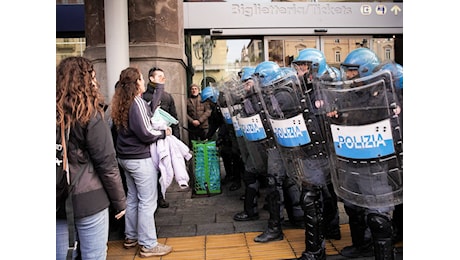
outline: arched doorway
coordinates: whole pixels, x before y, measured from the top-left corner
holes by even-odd
[[[206,77],[206,84],[203,84],[203,79],[200,83],[203,89],[203,86],[209,86],[210,83],[216,83],[216,80],[214,78],[210,77]]]

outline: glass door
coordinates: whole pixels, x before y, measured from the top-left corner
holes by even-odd
[[[298,56],[300,50],[307,48],[315,48],[321,50],[325,55],[327,63],[331,66],[338,68],[348,54],[353,50],[360,47],[366,47],[375,51],[382,61],[389,59],[394,60],[395,56],[394,37],[383,38],[385,37],[374,38],[369,35],[312,36],[267,36],[262,39],[264,40],[251,38],[225,39],[214,39],[209,36],[203,36],[195,35],[191,37],[192,64],[194,73],[192,81],[203,88],[211,83],[222,82],[236,76],[241,69],[246,66],[254,67],[263,61],[275,61],[282,67],[290,66],[292,60]]]
[[[191,36],[192,54],[192,65],[194,70],[194,74],[192,78],[193,83],[200,85],[203,88],[213,83],[225,81],[236,76],[243,66],[255,66],[263,60],[263,55],[262,40],[246,38],[234,39],[213,39],[209,36]]]

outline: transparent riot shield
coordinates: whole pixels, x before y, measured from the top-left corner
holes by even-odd
[[[353,204],[369,208],[390,207],[402,203],[403,188],[403,160],[402,138],[399,114],[400,108],[394,85],[394,78],[389,70],[381,70],[369,76],[354,80],[331,82],[318,81],[314,84],[320,96],[316,103],[326,115],[327,134],[332,167],[332,179],[337,195]]]
[[[242,159],[246,165],[248,157],[248,153],[245,143],[244,145],[243,135],[241,130],[238,125],[234,123],[233,116],[232,117],[233,111],[232,106],[230,103],[230,98],[228,98],[229,93],[231,93],[231,89],[234,89],[234,85],[236,84],[236,79],[231,79],[226,81],[220,89],[220,94],[218,100],[218,104],[226,125],[230,126],[233,130],[234,135],[235,133],[236,142],[238,146]]]
[[[266,136],[265,131],[259,135],[262,136],[253,140],[245,138],[244,127],[241,127],[239,121],[241,117],[245,118],[242,114],[246,115],[242,105],[246,95],[246,91],[243,84],[237,79],[233,79],[226,82],[222,88],[223,98],[221,101],[221,105],[224,109],[221,110],[226,122],[232,124],[235,131],[237,141],[245,167],[246,171],[257,173],[265,173],[267,165],[267,156],[261,142],[256,142],[262,139]]]
[[[261,101],[265,110],[266,110],[279,152],[283,160],[286,171],[290,178],[297,180],[298,184],[322,186],[327,183],[329,171],[329,163],[327,155],[327,148],[325,144],[325,139],[320,128],[319,117],[311,103],[311,99],[306,88],[302,85],[294,71],[287,71],[284,76],[275,81],[260,87]]]

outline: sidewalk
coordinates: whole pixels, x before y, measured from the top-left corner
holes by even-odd
[[[243,201],[239,198],[244,192],[243,186],[238,190],[229,192],[228,185],[221,186],[222,193],[210,196],[202,195],[192,198],[192,189],[182,190],[174,180],[166,194],[166,199],[169,203],[169,208],[158,208],[155,217],[158,237],[160,242],[173,246],[174,252],[160,259],[220,259],[261,259],[265,260],[298,257],[305,248],[304,239],[304,230],[283,225],[285,240],[261,244],[253,242],[253,238],[266,229],[269,212],[263,209],[265,190],[261,190],[261,195],[258,200],[260,220],[242,222],[234,221],[232,217],[236,213],[243,210]],[[343,208],[343,203],[339,203],[340,220],[342,236],[342,240],[328,240],[326,244],[327,248],[328,259],[347,259],[337,253],[345,246],[351,245],[348,224],[348,218]],[[122,229],[111,228],[108,259],[121,259],[119,254],[139,257],[135,249],[125,250],[121,244],[124,238]],[[402,242],[397,245],[398,252],[397,259],[402,259]],[[357,259],[369,260],[374,258],[354,258]],[[198,254],[194,258],[193,254]]]
[[[169,208],[158,208],[155,214],[155,218],[158,237],[176,237],[239,233],[246,232],[261,232],[265,230],[269,216],[269,212],[263,209],[265,195],[265,190],[261,189],[261,194],[258,201],[260,220],[239,222],[233,220],[233,215],[243,210],[243,201],[239,199],[244,192],[244,186],[235,191],[228,191],[228,184],[221,187],[222,193],[209,196],[203,194],[193,198],[191,189],[183,190],[173,181],[166,194],[166,200],[170,204]],[[340,224],[348,224],[348,218],[344,211],[342,203],[339,203],[340,219]],[[118,240],[124,238],[115,232],[111,232],[110,236],[110,240]]]

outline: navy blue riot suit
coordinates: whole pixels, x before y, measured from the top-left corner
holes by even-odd
[[[287,70],[278,77],[274,75],[267,69],[260,72],[261,84],[260,91],[267,116],[276,141],[276,151],[282,162],[284,171],[278,171],[277,179],[282,178],[287,179],[296,184],[298,192],[298,202],[303,210],[302,214],[305,227],[305,240],[306,248],[300,259],[326,259],[323,215],[325,198],[328,193],[327,184],[329,168],[329,163],[325,141],[317,115],[314,111],[306,86],[301,84],[295,70]]]
[[[313,48],[307,48],[300,51],[298,56],[293,61],[291,65],[296,71],[306,99],[309,99],[310,108],[309,108],[311,120],[316,121],[320,132],[317,139],[321,142],[326,142],[326,133],[324,123],[324,114],[314,105],[316,100],[316,93],[312,85],[313,78],[328,81],[336,81],[341,79],[339,70],[327,65],[324,54],[320,50]],[[331,180],[330,167],[322,167],[323,173],[326,177],[327,186],[321,186],[321,198],[323,206],[324,237],[327,239],[341,239],[338,205],[338,199]],[[327,160],[326,158],[322,158],[322,160]]]
[[[284,202],[283,184],[286,173],[281,156],[276,148],[276,146],[272,131],[268,124],[261,102],[260,89],[255,85],[247,94],[242,104],[244,110],[248,115],[252,115],[240,121],[246,135],[250,139],[252,135],[258,139],[258,143],[266,154],[266,175],[268,187],[265,200],[269,211],[269,217],[267,229],[261,234],[254,238],[254,242],[265,242],[281,240],[285,237],[282,231],[282,217]],[[264,136],[257,136],[259,131],[264,131]]]
[[[294,158],[292,153],[282,153],[278,141],[276,129],[273,125],[273,114],[281,109],[286,112],[286,116],[291,117],[289,110],[299,102],[293,102],[291,96],[285,92],[279,92],[273,96],[265,91],[273,83],[283,79],[286,73],[274,62],[262,62],[256,68],[255,73],[257,79],[252,103],[260,105],[262,120],[261,125],[270,136],[265,144],[268,158],[267,167],[267,171],[268,187],[266,199],[270,215],[269,219],[268,228],[260,235],[253,239],[257,242],[264,242],[282,239],[283,235],[281,227],[281,223],[283,220],[283,212],[286,206],[290,222],[294,222],[304,219],[304,212],[301,206],[301,195],[300,182],[295,178],[298,176],[290,171],[295,171],[287,161]],[[288,119],[304,121],[302,116],[300,118]]]
[[[258,196],[262,178],[266,175],[267,167],[267,154],[263,145],[264,140],[266,137],[265,132],[262,127],[260,132],[248,127],[244,127],[243,122],[257,120],[258,114],[260,110],[258,106],[252,106],[250,101],[253,94],[252,87],[253,82],[252,75],[255,68],[245,67],[242,72],[241,78],[226,83],[223,89],[223,96],[226,102],[221,102],[221,109],[225,119],[233,124],[238,145],[244,165],[243,180],[245,186],[244,203],[244,210],[235,214],[232,218],[237,221],[249,221],[259,219],[258,202]]]

